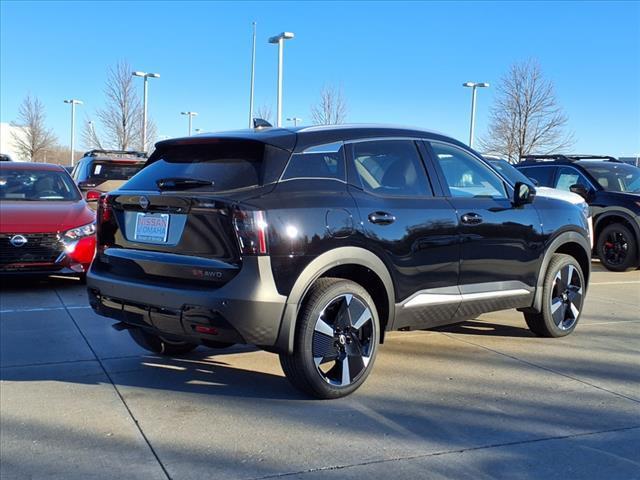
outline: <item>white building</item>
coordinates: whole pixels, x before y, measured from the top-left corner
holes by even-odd
[[[2,122],[4,123],[0,123],[0,153],[8,155],[15,161],[19,161],[24,159],[19,158],[17,150],[15,146],[14,138],[14,134],[20,135],[23,131],[22,127],[11,126],[11,124]]]

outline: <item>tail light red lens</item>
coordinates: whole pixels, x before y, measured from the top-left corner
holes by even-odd
[[[111,209],[108,202],[108,195],[102,194],[99,199],[97,213],[98,224],[110,221],[111,219]]]
[[[238,209],[234,211],[233,217],[234,225],[238,239],[241,253],[245,255],[265,255],[268,253],[267,230],[268,225],[266,219],[266,214],[262,211],[251,211]]]
[[[94,190],[90,190],[86,192],[86,197],[85,197],[87,202],[98,201],[101,197],[101,192],[99,191]]]

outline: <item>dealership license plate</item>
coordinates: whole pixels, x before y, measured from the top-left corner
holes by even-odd
[[[169,214],[137,213],[134,237],[136,241],[159,243],[167,243],[169,221]]]

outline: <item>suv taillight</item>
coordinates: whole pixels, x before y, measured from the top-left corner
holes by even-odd
[[[103,194],[98,201],[98,206],[96,214],[97,245],[97,249],[99,253],[114,243],[113,232],[114,234],[112,209],[109,203],[109,198],[107,194]]]
[[[233,220],[234,226],[238,239],[241,253],[245,255],[266,255],[268,252],[266,215],[264,211],[254,211],[235,209],[233,215]]]

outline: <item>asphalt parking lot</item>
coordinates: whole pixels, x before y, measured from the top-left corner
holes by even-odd
[[[165,358],[144,353],[123,333],[112,330],[110,321],[96,316],[87,306],[83,287],[73,280],[4,281],[0,301],[0,407],[0,478],[87,478],[167,479],[240,478],[468,478],[625,479],[640,478],[640,270],[619,275],[605,271],[596,264],[581,324],[572,336],[562,339],[538,339],[526,330],[521,314],[511,311],[485,315],[478,320],[440,330],[392,334],[380,351],[374,371],[361,390],[348,398],[331,401],[310,400],[297,393],[283,376],[276,355],[241,347],[218,351],[199,349],[185,358]]]

